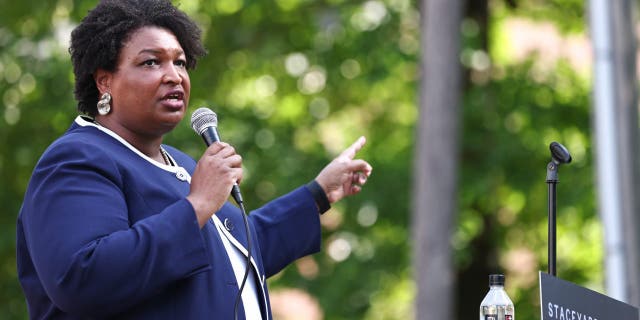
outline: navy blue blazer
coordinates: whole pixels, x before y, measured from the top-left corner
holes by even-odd
[[[76,319],[99,318],[130,319],[233,319],[234,300],[238,291],[237,281],[219,233],[211,220],[200,229],[193,208],[185,198],[189,191],[189,182],[196,163],[191,157],[169,146],[164,146],[178,166],[165,166],[148,158],[119,137],[79,116],[69,130],[46,150],[34,169],[17,222],[17,253],[18,275],[27,300],[30,317],[34,319]],[[252,256],[258,291],[264,319],[271,319],[266,280],[296,259],[318,251],[320,247],[319,213],[311,192],[303,186],[254,211],[248,216],[252,240]],[[246,235],[240,209],[227,202],[215,215],[225,222],[240,251],[246,247]],[[240,318],[244,319],[243,307],[239,307]]]

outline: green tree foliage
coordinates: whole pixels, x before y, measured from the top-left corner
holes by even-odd
[[[585,1],[579,0],[550,0],[546,1],[524,0],[505,0],[511,10],[509,14],[516,16],[522,16],[543,22],[553,22],[555,26],[565,33],[582,33],[584,30],[585,22],[584,18],[586,13]],[[501,3],[495,7],[503,7]]]
[[[415,290],[411,279],[408,226],[414,132],[417,110],[419,19],[416,3],[408,0],[284,0],[264,1],[242,0],[182,0],[178,5],[201,24],[208,54],[191,74],[192,89],[190,111],[206,105],[218,113],[222,136],[244,156],[245,178],[241,187],[249,210],[310,180],[338,152],[361,134],[370,140],[360,154],[374,166],[374,173],[362,194],[335,205],[323,218],[324,238],[323,252],[296,263],[269,281],[272,291],[292,287],[305,290],[318,299],[326,319],[411,319],[411,303]],[[594,213],[588,97],[588,85],[563,63],[547,74],[539,74],[531,62],[479,72],[470,67],[470,81],[465,93],[458,227],[452,242],[459,274],[458,309],[475,309],[486,289],[487,273],[505,270],[520,319],[537,317],[537,270],[546,270],[546,200],[545,167],[548,160],[548,143],[555,140],[564,143],[574,155],[574,163],[561,169],[559,190],[559,275],[566,279],[597,288],[601,280],[599,229]],[[26,306],[17,279],[15,264],[15,221],[31,171],[44,148],[67,129],[76,114],[73,96],[73,79],[67,48],[69,31],[96,1],[67,0],[10,2],[0,0],[0,98],[0,170],[2,214],[0,218],[0,313],[3,319],[26,319]],[[205,148],[186,120],[165,139],[197,158]],[[537,13],[518,0],[517,14]],[[476,49],[472,31],[465,39],[466,49]],[[555,0],[553,4],[575,6],[575,2]]]

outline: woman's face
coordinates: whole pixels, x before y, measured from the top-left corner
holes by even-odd
[[[108,73],[107,91],[112,94],[112,108],[108,122],[117,126],[127,134],[132,134],[138,137],[154,138],[162,135],[173,129],[183,118],[188,105],[190,90],[190,81],[186,66],[186,56],[176,37],[167,29],[151,26],[140,28],[131,34],[128,41],[123,44],[118,59],[116,72]]]

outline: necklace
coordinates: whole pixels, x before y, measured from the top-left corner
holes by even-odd
[[[164,161],[165,165],[173,166],[173,162],[171,161],[167,152],[161,145],[160,148],[160,152]]]

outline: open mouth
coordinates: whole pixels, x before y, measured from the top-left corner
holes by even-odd
[[[173,92],[168,94],[163,97],[163,100],[176,101],[182,101],[184,97],[184,94],[180,92]]]

